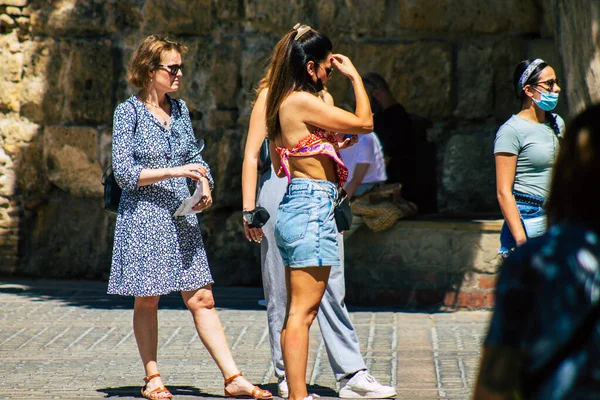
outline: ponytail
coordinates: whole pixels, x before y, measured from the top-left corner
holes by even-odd
[[[274,140],[281,135],[281,129],[279,119],[279,109],[284,99],[295,89],[294,80],[287,78],[291,76],[290,54],[293,46],[292,41],[294,40],[295,30],[283,37],[276,46],[272,56],[272,60],[265,78],[267,87],[269,91],[267,96],[266,111],[267,130],[269,139]]]
[[[310,60],[317,64],[328,56],[332,50],[332,43],[325,35],[305,25],[298,24],[277,43],[274,50],[264,78],[260,81],[259,90],[267,87],[266,116],[268,138],[273,141],[281,135],[281,128],[279,118],[279,108],[288,95],[294,91],[303,91],[316,92],[316,87],[307,70],[306,66]]]

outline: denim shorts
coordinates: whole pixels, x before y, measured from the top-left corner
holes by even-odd
[[[521,222],[522,224],[528,239],[530,238],[526,228],[526,220],[530,220],[541,217],[545,218],[546,213],[543,207],[544,206],[534,205],[524,201],[516,200],[517,207],[521,217]],[[500,248],[498,252],[505,258],[509,256],[513,252],[516,247],[516,242],[506,222],[505,221],[501,229],[500,238]],[[521,194],[521,196],[526,196],[538,201],[544,201],[544,199],[538,196]],[[537,231],[536,236],[541,232]]]
[[[333,199],[337,198],[337,185],[328,181],[299,178],[293,178],[277,210],[274,235],[276,243],[285,265],[294,268],[299,268],[321,266],[340,266],[340,259],[338,249],[337,234],[338,234],[333,212]]]

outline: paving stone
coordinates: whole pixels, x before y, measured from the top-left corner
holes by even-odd
[[[8,399],[91,399],[115,398],[128,400],[138,398],[143,376],[143,371],[132,330],[132,299],[105,295],[106,283],[84,281],[13,280],[0,282],[0,397]],[[396,386],[399,399],[469,399],[476,376],[482,344],[490,314],[482,311],[445,313],[416,313],[399,310],[359,308],[350,312],[358,334],[364,359],[371,372],[381,383]],[[222,398],[223,391],[221,374],[196,334],[190,314],[185,308],[178,294],[161,298],[159,314],[159,360],[161,373],[171,392],[179,398]],[[216,288],[214,292],[220,318],[237,364],[249,380],[276,393],[276,383],[271,362],[265,309],[256,304],[263,294],[260,288]],[[311,329],[307,379],[310,391],[326,398],[335,398],[337,389],[318,324]]]

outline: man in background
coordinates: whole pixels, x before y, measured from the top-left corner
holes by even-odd
[[[436,212],[436,155],[435,146],[427,140],[424,128],[418,128],[421,124],[415,123],[424,119],[409,115],[401,104],[396,100],[384,78],[377,73],[369,72],[363,76],[363,82],[370,99],[372,110],[374,114],[374,130],[381,142],[386,161],[387,183],[402,183],[402,197],[415,203],[418,207],[420,213]]]

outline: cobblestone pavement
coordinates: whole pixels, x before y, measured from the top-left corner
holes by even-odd
[[[34,280],[0,280],[0,396],[5,399],[132,399],[140,397],[143,373],[131,327],[132,299],[105,295],[106,284],[102,282]],[[371,372],[381,383],[395,385],[399,399],[469,399],[479,361],[481,344],[490,312],[420,313],[386,309],[352,308],[351,314],[360,339],[364,357]],[[169,295],[161,299],[159,314],[159,363],[164,380],[176,398],[222,397],[222,376],[198,338],[188,311],[184,307],[179,295]],[[270,359],[265,309],[256,304],[263,294],[260,288],[216,288],[215,297],[221,319],[238,366],[250,380],[276,393],[276,386]],[[316,322],[312,329],[307,377],[310,391],[326,398],[336,396],[335,383]]]

